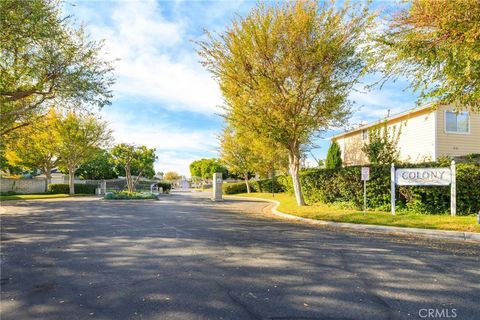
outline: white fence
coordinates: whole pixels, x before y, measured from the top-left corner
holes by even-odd
[[[0,178],[0,192],[4,193],[11,192],[29,194],[37,193],[41,193],[45,192],[45,178],[27,179],[18,179]]]
[[[0,178],[0,192],[5,193],[10,192],[26,194],[43,193],[45,192],[45,178],[36,177],[38,178],[22,179]],[[102,181],[105,181],[106,185],[106,190],[110,191],[115,190],[125,190],[127,184],[125,179],[118,178],[120,179],[98,180],[83,180],[75,179],[74,184],[91,184],[101,186]],[[136,191],[150,191],[150,185],[153,183],[159,181],[153,181],[142,179],[137,182],[136,187]],[[53,178],[51,183],[68,183],[68,180],[64,179],[64,182],[57,177],[54,181]]]

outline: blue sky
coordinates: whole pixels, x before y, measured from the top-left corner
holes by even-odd
[[[93,40],[105,39],[105,55],[107,59],[115,59],[115,70],[117,82],[114,88],[114,99],[112,105],[101,110],[102,117],[110,123],[116,142],[143,144],[156,149],[159,159],[155,165],[157,171],[175,171],[188,176],[188,164],[195,159],[216,157],[218,149],[217,137],[224,122],[218,115],[222,101],[218,86],[198,62],[193,41],[203,39],[203,29],[222,32],[235,14],[244,15],[255,5],[255,1],[157,1],[151,0],[114,2],[110,1],[90,1],[70,0],[64,3],[64,10],[75,17],[78,22],[83,24]],[[353,126],[363,122],[376,120],[385,116],[389,108],[391,115],[415,106],[415,96],[409,91],[405,91],[407,84],[401,81],[396,83],[388,83],[381,89],[365,92],[358,86],[360,92],[353,92],[351,98],[356,104],[348,126]],[[318,148],[311,151],[317,159],[325,158],[330,143],[328,138],[340,130],[327,131],[317,143]],[[378,2],[373,4],[388,9],[396,2]]]

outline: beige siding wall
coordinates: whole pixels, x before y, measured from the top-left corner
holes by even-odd
[[[470,123],[470,131],[468,134],[452,133],[445,133],[445,111],[452,109],[448,107],[440,107],[437,112],[437,150],[438,156],[460,156],[472,153],[480,153],[480,115],[477,111],[476,113],[469,111]]]
[[[363,144],[361,131],[344,137],[338,138],[337,143],[339,144],[342,155],[342,163],[347,166],[354,165],[360,165],[368,163],[368,162],[362,150],[361,151]]]
[[[400,151],[400,160],[405,162],[418,163],[428,161],[433,161],[435,157],[435,112],[431,112],[427,110],[422,111],[393,120],[388,123],[388,127],[391,131],[394,126],[397,133],[400,127],[400,135],[398,141],[398,148]],[[342,160],[345,165],[360,165],[369,163],[361,149],[364,143],[362,139],[362,131],[358,131],[336,139],[342,152]]]
[[[433,161],[435,158],[435,112],[430,112],[426,111],[412,116],[408,116],[389,123],[389,127],[394,125],[401,130],[397,146],[400,151],[400,160],[404,162],[415,163],[419,163],[427,161]]]

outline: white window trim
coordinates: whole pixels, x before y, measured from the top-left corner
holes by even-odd
[[[470,115],[468,111],[461,111],[457,113],[465,113],[466,113],[468,117],[468,131],[466,132],[451,131],[447,131],[446,122],[446,113],[448,112],[452,113],[456,113],[458,112],[451,110],[445,110],[444,113],[444,133],[451,134],[465,135],[469,135],[470,133],[471,128],[470,119],[471,121]]]

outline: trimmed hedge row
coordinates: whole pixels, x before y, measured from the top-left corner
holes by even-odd
[[[146,193],[133,192],[131,193],[127,191],[120,191],[118,192],[107,192],[104,197],[104,199],[109,200],[136,200],[153,199],[157,199],[155,195]]]
[[[352,166],[343,168],[331,169],[308,169],[301,172],[300,177],[305,198],[308,202],[342,203],[350,207],[361,208],[363,204],[363,184],[360,179],[361,166]],[[411,210],[417,212],[439,214],[448,213],[450,206],[450,186],[432,186],[428,187],[410,186],[401,186],[397,188],[397,205],[400,210]],[[480,164],[457,164],[456,168],[457,196],[457,214],[462,215],[477,213],[480,209]],[[367,207],[382,210],[390,210],[390,165],[370,166],[370,179],[367,183]],[[280,177],[276,180],[286,192],[293,193],[293,187],[290,177]],[[413,165],[409,164],[404,167],[440,167],[437,163]]]
[[[222,185],[222,189],[224,194],[232,194],[245,193],[247,192],[247,188],[245,183],[243,182],[239,182],[241,183],[225,183]],[[253,189],[251,185],[251,189],[253,192]]]
[[[93,184],[74,184],[74,189],[76,194],[95,194],[95,191],[98,186],[99,185]],[[54,194],[68,194],[69,192],[69,184],[50,184],[48,187],[48,192]]]
[[[272,179],[263,179],[265,180],[250,181],[250,186],[251,192],[262,192],[267,193],[272,192]],[[246,185],[243,181],[238,183],[223,183],[223,194],[231,194],[246,193],[247,189]],[[276,193],[285,191],[283,183],[278,182],[278,179],[275,179],[274,188],[274,192]]]

